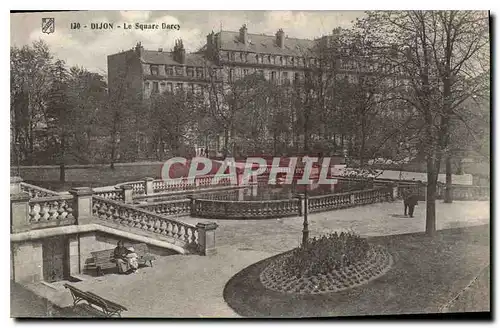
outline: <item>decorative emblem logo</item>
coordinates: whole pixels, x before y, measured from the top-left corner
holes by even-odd
[[[53,18],[42,18],[42,32],[45,33],[49,34],[54,32],[55,28],[55,19]]]

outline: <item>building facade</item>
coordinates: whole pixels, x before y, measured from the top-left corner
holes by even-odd
[[[174,48],[169,52],[162,49],[154,50],[145,50],[139,42],[134,49],[108,56],[108,77],[110,94],[119,98],[125,89],[129,93],[136,94],[141,101],[147,101],[155,93],[182,91],[205,94],[207,101],[210,85],[215,77],[218,82],[231,83],[250,74],[260,74],[267,80],[277,84],[293,86],[308,80],[311,72],[324,71],[334,72],[335,79],[354,84],[358,83],[361,76],[368,75],[372,71],[380,71],[376,61],[358,60],[345,51],[337,51],[338,57],[333,61],[323,58],[322,48],[334,48],[336,34],[312,40],[292,38],[285,35],[281,28],[273,35],[253,34],[248,32],[247,26],[243,25],[238,31],[222,31],[208,34],[205,45],[196,53],[186,53],[181,39],[176,42]],[[201,138],[204,147],[219,150],[222,144],[220,138],[216,140]],[[321,67],[329,60],[329,65],[334,62],[333,66]]]

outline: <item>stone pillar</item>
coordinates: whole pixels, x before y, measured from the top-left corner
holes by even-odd
[[[243,201],[244,199],[244,190],[245,192],[244,188],[240,188],[239,190],[238,188],[238,201]]]
[[[154,179],[150,177],[146,177],[144,181],[145,185],[145,194],[148,195],[152,195],[154,193],[153,184]]]
[[[10,177],[10,193],[13,194],[17,194],[21,193],[21,185],[20,185],[23,180],[21,177],[16,176],[14,177]]]
[[[79,239],[78,235],[70,235],[68,239],[69,257],[69,271],[70,275],[75,274],[80,274],[81,272],[80,262],[79,245]]]
[[[355,204],[355,195],[353,192],[350,196],[350,204],[354,206]]]
[[[30,220],[29,211],[30,213],[29,201],[30,197],[28,193],[21,192],[19,193],[15,193],[10,195],[11,203],[11,233],[14,233],[22,231],[29,230],[29,218]]]
[[[124,196],[124,202],[125,204],[129,204],[133,203],[133,189],[131,185],[123,185],[119,187],[123,190],[122,191]]]
[[[205,223],[199,223],[195,226],[198,228],[198,236],[199,250],[201,254],[206,255],[211,255],[216,254],[215,239],[215,232],[218,226],[215,222],[207,222]]]
[[[75,217],[78,225],[87,224],[91,223],[93,214],[92,211],[92,200],[93,190],[89,187],[78,187],[70,189],[69,193],[74,196],[73,209],[73,213],[75,213]]]

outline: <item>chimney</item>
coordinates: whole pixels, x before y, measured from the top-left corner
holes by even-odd
[[[285,38],[284,36],[284,32],[281,28],[277,31],[276,36],[276,43],[280,48],[284,48],[284,42]]]
[[[139,57],[140,56],[141,56],[143,50],[143,46],[142,46],[141,42],[139,42],[136,44],[135,51]]]
[[[240,41],[246,45],[248,42],[248,37],[246,24],[243,24],[239,31],[240,35]]]
[[[177,40],[176,40],[174,48],[174,60],[182,64],[185,64],[186,60],[186,54],[185,50],[183,46],[183,43],[181,39]]]
[[[220,43],[220,33],[214,35],[214,45],[216,50],[220,49],[221,44]]]
[[[214,32],[212,31],[211,33],[207,35],[207,48],[209,49],[213,46],[214,42]]]

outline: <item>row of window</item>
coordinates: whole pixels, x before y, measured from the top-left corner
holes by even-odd
[[[165,91],[169,92],[180,91],[184,91],[196,93],[201,92],[206,92],[208,86],[201,84],[197,84],[191,83],[187,84],[187,88],[185,88],[185,84],[183,83],[160,82],[145,82],[145,87],[148,91],[152,87],[151,93],[157,93]]]
[[[186,66],[188,67],[178,66],[169,66],[165,65],[165,74],[168,76],[183,76],[194,77],[202,79],[205,76],[203,68]],[[150,74],[154,76],[163,75],[160,72],[160,65],[150,65]]]
[[[245,52],[232,52],[228,51],[225,55],[228,61],[250,62],[254,62],[262,64],[269,64],[287,66],[302,66],[315,65],[318,63],[317,59],[313,58],[296,57],[290,56],[271,55],[257,54]]]
[[[235,80],[240,77],[244,77],[255,72],[260,75],[264,76],[264,70],[260,69],[254,71],[254,70],[245,69],[241,70],[241,76],[239,76],[235,73],[235,69],[230,69],[229,72],[228,78],[231,82]],[[272,81],[277,81],[279,75],[277,71],[271,71],[267,77]],[[288,83],[290,80],[289,76],[289,72],[281,72],[281,79],[283,83]],[[296,72],[293,75],[295,81],[300,80],[301,76],[303,79],[303,73]]]

